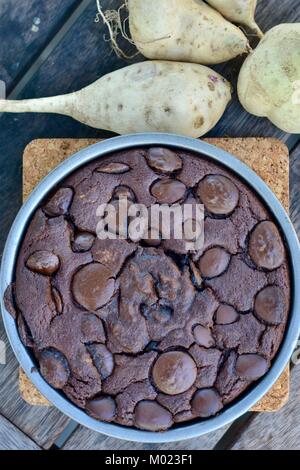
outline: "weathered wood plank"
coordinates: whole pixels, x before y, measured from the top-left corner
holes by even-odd
[[[0,414],[0,450],[39,450],[40,448],[30,439],[18,429],[11,423],[2,416]]]
[[[33,58],[41,51],[64,20],[69,11],[81,1],[79,0],[54,0],[43,2],[36,0],[8,0],[0,2],[0,55],[1,59],[0,66],[0,79],[5,81],[9,92],[16,79],[28,66]]]
[[[215,432],[196,439],[192,439],[175,443],[161,444],[146,444],[129,442],[117,439],[110,438],[80,426],[72,435],[63,448],[65,450],[71,450],[75,449],[80,450],[160,450],[166,451],[171,450],[212,450],[214,447],[229,427],[228,425]]]
[[[247,428],[242,432],[237,441],[232,447],[233,450],[300,450],[300,390],[299,386],[300,376],[300,366],[298,365],[292,370],[291,390],[290,399],[288,403],[282,410],[277,413],[262,413],[256,416]]]
[[[290,205],[291,209],[291,218],[298,234],[299,239],[300,241],[300,142],[297,148],[293,152],[290,158],[290,188],[291,194],[290,192],[291,201]]]
[[[108,37],[108,31],[106,26],[101,22],[95,23],[96,11],[96,2],[92,0],[90,4],[74,24],[57,47],[32,78],[32,79],[21,95],[21,97],[38,97],[45,94],[48,96],[61,93],[71,92],[79,89],[93,82],[105,74],[126,66],[134,62],[138,62],[146,59],[140,55],[129,62],[119,58],[112,49],[110,42],[104,39]],[[122,2],[119,0],[100,0],[104,10],[118,8]],[[126,52],[132,50],[132,46],[129,43],[123,42]],[[55,76],[50,72],[55,70]]]
[[[67,417],[54,408],[42,407],[34,407],[27,405],[20,395],[18,385],[18,363],[9,345],[3,326],[1,319],[0,322],[0,340],[4,341],[6,348],[6,365],[0,364],[0,388],[1,392],[0,409],[0,414],[16,425],[19,430],[30,437],[40,446],[47,449],[51,446],[63,430],[69,421]],[[1,446],[1,420],[0,422],[0,448]]]

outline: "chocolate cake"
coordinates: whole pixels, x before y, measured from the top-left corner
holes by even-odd
[[[236,399],[268,371],[283,339],[290,308],[290,279],[289,264],[283,238],[272,216],[253,191],[237,177],[223,167],[197,155],[164,148],[128,150],[93,161],[72,174],[59,185],[35,213],[26,232],[19,254],[15,276],[14,295],[19,333],[24,344],[34,352],[41,375],[53,387],[60,390],[74,403],[96,419],[152,431],[165,431],[178,423],[212,417]],[[161,232],[138,239],[125,238],[101,239],[96,235],[98,221],[97,209],[102,203],[116,205],[125,198],[128,204],[139,203],[149,208],[154,204],[181,205],[187,202],[204,205],[204,246],[190,251],[185,240],[165,239]]]

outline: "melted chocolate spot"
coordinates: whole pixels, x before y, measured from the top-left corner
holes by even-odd
[[[230,260],[230,255],[222,248],[217,247],[210,249],[204,254],[199,263],[199,267],[202,275],[207,278],[213,278],[221,275],[227,268],[229,264]]]
[[[72,202],[73,196],[73,190],[69,188],[60,188],[48,202],[44,208],[45,213],[50,216],[59,216],[66,215]]]
[[[238,204],[239,200],[239,191],[232,181],[227,177],[220,175],[208,175],[198,184],[197,194],[207,210],[211,213],[217,215],[228,215],[234,211]]]
[[[239,319],[239,315],[237,311],[231,306],[224,304],[218,308],[218,309],[216,313],[216,324],[221,325],[226,325],[231,324],[235,322]]]
[[[61,314],[63,311],[63,303],[61,295],[59,291],[54,287],[52,287],[52,297],[58,314]]]
[[[151,189],[151,193],[156,199],[158,203],[163,204],[173,204],[184,199],[186,192],[186,186],[181,182],[177,180],[167,179],[161,179],[163,180],[158,180],[152,185]]]
[[[256,298],[254,308],[256,313],[258,317],[267,323],[272,324],[279,324],[283,322],[287,314],[288,310],[288,306],[286,300],[286,298],[282,292],[281,288],[277,286],[268,286],[261,291],[260,291]]]
[[[93,344],[86,346],[93,359],[95,366],[100,374],[102,379],[104,380],[112,374],[114,367],[114,359],[112,353],[108,350],[106,346],[102,344]]]
[[[92,247],[95,239],[94,235],[88,232],[80,232],[78,233],[77,233],[74,239],[73,246],[72,244],[73,251],[78,252],[85,252],[89,251]]]
[[[96,169],[96,172],[110,174],[121,174],[126,173],[130,171],[130,169],[129,165],[122,163],[110,162],[112,163],[106,163],[100,166]]]
[[[113,162],[109,163],[104,163],[96,168],[97,173],[106,173],[112,175],[118,175],[130,171],[130,166],[125,163],[120,163]]]
[[[206,348],[210,348],[214,346],[215,344],[214,338],[213,338],[211,333],[210,330],[200,325],[197,325],[194,329],[193,333],[194,333],[195,340],[198,345]]]
[[[168,174],[181,170],[182,166],[182,161],[180,157],[174,152],[168,149],[164,148],[155,147],[148,150],[146,157],[147,161],[150,167],[155,171],[159,173]]]
[[[163,354],[160,356],[154,365],[153,370],[153,379],[158,389],[164,393],[170,395],[176,395],[187,391],[195,382],[197,374],[197,368],[195,363],[191,357],[186,353],[179,351],[172,351]]]
[[[285,251],[279,231],[273,222],[265,221],[258,224],[250,236],[249,247],[249,254],[251,258],[258,267],[270,270],[273,270],[278,268],[283,264]]]
[[[106,267],[98,263],[92,263],[81,268],[74,276],[72,287],[73,295],[78,304],[82,306],[87,310],[94,311],[107,304],[111,297],[113,296],[115,288],[115,281],[110,270]]]
[[[256,380],[263,376],[267,372],[268,368],[268,363],[265,358],[256,354],[246,354],[238,357],[236,364],[236,371],[239,377],[245,380]]]
[[[142,429],[150,431],[163,431],[171,427],[173,423],[171,413],[163,407],[157,403],[153,401],[144,400],[138,403],[135,409],[134,419],[134,423],[136,427]]]
[[[40,371],[45,380],[52,386],[57,389],[61,389],[67,384],[70,374],[68,363],[66,359],[62,353],[53,349],[43,350],[40,356]]]
[[[30,270],[40,274],[47,275],[49,276],[53,274],[58,270],[60,262],[58,256],[57,256],[51,252],[45,250],[41,250],[36,252],[29,256],[27,260],[26,265]]]
[[[87,411],[93,418],[98,419],[102,421],[108,422],[112,421],[116,414],[116,405],[114,399],[110,397],[100,397],[89,401],[86,406]]]
[[[216,415],[223,407],[223,404],[220,396],[215,390],[211,389],[204,389],[196,392],[192,400],[192,411],[194,415],[203,418],[205,418]]]

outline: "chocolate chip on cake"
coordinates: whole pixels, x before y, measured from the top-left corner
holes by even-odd
[[[67,214],[73,198],[73,190],[70,188],[60,188],[48,202],[44,207],[44,211],[50,216],[59,216]]]
[[[121,174],[126,173],[130,171],[130,167],[126,164],[124,163],[113,162],[109,163],[106,163],[96,168],[96,172],[100,173],[113,174],[111,175],[117,174]]]
[[[239,319],[239,315],[237,311],[231,306],[230,305],[222,304],[218,309],[216,313],[216,324],[220,325],[224,325],[231,324],[235,322]]]
[[[63,354],[58,351],[51,349],[43,350],[39,358],[40,367],[40,371],[42,375],[47,382],[54,387],[58,389],[62,389],[66,384],[69,378],[70,374],[68,363],[66,359]]]
[[[164,393],[170,395],[174,395],[182,393],[189,389],[194,383],[196,379],[197,371],[196,365],[192,358],[186,353],[179,351],[171,351],[161,355],[155,363],[153,369],[153,379],[158,389]]]
[[[234,211],[238,204],[239,200],[239,191],[233,182],[227,177],[220,175],[207,175],[198,185],[197,193],[201,201],[209,212],[216,215],[228,215]]]
[[[207,251],[200,260],[199,265],[200,270],[202,275],[207,278],[213,278],[218,276],[222,274],[227,268],[229,264],[230,260],[230,256],[223,248],[215,247],[217,248],[212,248]]]
[[[192,413],[196,416],[203,418],[205,418],[216,415],[223,407],[223,404],[220,395],[213,389],[203,389],[196,392],[192,400]]]
[[[191,260],[190,259],[189,263],[192,276],[192,280],[195,286],[199,289],[202,287],[203,281],[202,277],[199,270],[196,266],[194,262]]]
[[[238,357],[236,364],[236,371],[239,377],[246,380],[256,380],[264,375],[267,371],[268,367],[268,363],[265,358],[259,355],[255,354],[246,354]]]
[[[249,242],[249,253],[251,258],[258,267],[273,270],[279,268],[282,264],[284,260],[284,247],[282,239],[276,225],[270,221],[263,221],[257,225],[251,234]]]
[[[171,427],[173,423],[172,418],[172,414],[167,410],[163,407],[157,403],[153,401],[142,401],[137,404],[135,410],[134,419],[134,423],[136,427],[142,429],[150,431],[163,431]]]
[[[63,310],[63,303],[61,295],[57,288],[53,287],[52,288],[52,297],[55,304],[56,308],[58,314],[61,314]]]
[[[186,186],[181,182],[177,180],[169,179],[161,179],[163,180],[158,180],[152,185],[151,189],[151,193],[156,199],[158,203],[163,204],[173,204],[183,199],[186,193]]]
[[[197,325],[194,329],[193,333],[195,338],[196,343],[200,346],[202,346],[208,348],[215,346],[215,342],[210,330],[200,325]]]
[[[291,304],[291,280],[289,262],[282,235],[272,215],[249,186],[223,166],[201,156],[184,151],[159,147],[148,148],[144,147],[106,156],[85,164],[60,183],[53,194],[44,200],[33,216],[20,247],[15,273],[15,283],[5,292],[6,307],[15,316],[21,340],[36,358],[41,374],[48,383],[94,419],[153,432],[163,432],[177,423],[198,422],[220,413],[268,371],[284,337]],[[113,205],[120,220],[120,206],[133,208],[134,203],[143,204],[148,217],[152,205],[165,204],[184,209],[184,204],[205,206],[204,245],[190,251],[187,245],[194,246],[195,213],[184,213],[184,239],[166,238],[168,230],[156,221],[149,220],[153,235],[145,227],[136,235],[130,232],[128,238],[127,223],[112,230],[112,237],[100,238],[98,229],[98,208]]]
[[[28,257],[26,265],[29,269],[37,273],[50,276],[58,270],[59,266],[59,259],[56,255],[49,251],[41,250],[42,251],[37,251]]]
[[[114,368],[114,358],[111,352],[107,348],[104,344],[98,344],[94,343],[86,346],[93,359],[94,364],[100,374],[101,378],[104,380],[109,377],[112,373]]]
[[[272,324],[279,324],[283,322],[286,316],[288,308],[287,300],[281,288],[273,285],[274,286],[268,286],[259,292],[255,300],[255,304],[254,308],[256,313],[258,317],[267,323]]]
[[[73,279],[72,288],[73,295],[77,303],[86,309],[93,311],[98,309],[105,305],[110,299],[114,293],[115,287],[115,281],[111,271],[106,267],[98,263],[92,263],[80,269],[75,275]]]
[[[88,232],[80,232],[75,235],[73,243],[73,250],[76,252],[84,252],[89,251],[92,247],[95,239],[94,235]]]
[[[110,422],[112,421],[116,414],[116,405],[114,400],[110,397],[100,397],[89,401],[86,406],[86,409],[89,414],[96,419],[103,421]]]
[[[181,170],[182,166],[182,160],[175,152],[165,148],[155,147],[149,149],[146,155],[146,158],[149,165],[153,170],[159,173],[168,174]]]

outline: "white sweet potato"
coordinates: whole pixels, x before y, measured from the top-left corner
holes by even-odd
[[[107,75],[85,88],[77,92],[60,96],[29,100],[18,101],[0,100],[0,112],[41,112],[58,113],[70,116],[91,127],[108,130],[121,134],[156,131],[176,133],[199,138],[213,128],[222,116],[227,105],[231,98],[231,86],[224,78],[209,68],[202,65],[160,61],[151,61],[132,65]]]
[[[240,72],[238,83],[238,94],[241,103],[248,112],[257,116],[266,117],[279,128],[288,133],[300,133],[300,23],[293,24],[283,24],[275,27],[268,32],[255,50],[246,60]]]
[[[188,62],[204,64],[215,64],[224,62],[244,53],[249,50],[248,40],[240,29],[223,18],[218,12],[202,1],[198,0],[128,0],[130,34],[133,41],[140,52],[147,58]]]
[[[246,26],[256,32],[259,37],[264,37],[262,32],[255,21],[255,13],[257,4],[257,0],[206,0],[209,4],[221,13],[224,17],[233,22],[239,24]]]

